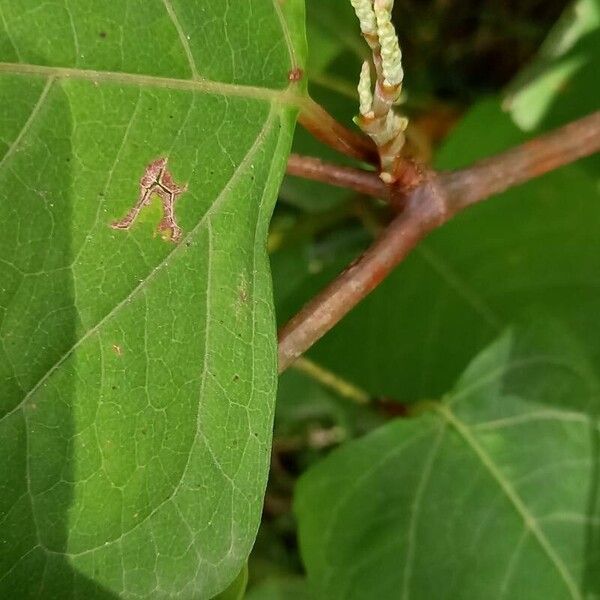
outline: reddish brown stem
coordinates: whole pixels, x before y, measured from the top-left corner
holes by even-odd
[[[325,183],[335,186],[350,189],[362,194],[382,199],[388,199],[390,194],[389,187],[378,177],[376,173],[354,168],[325,162],[316,158],[291,154],[287,166],[287,174]]]
[[[374,165],[380,163],[377,149],[371,140],[363,135],[348,129],[337,121],[322,107],[308,97],[301,107],[298,122],[315,137],[327,145],[344,154]]]
[[[281,329],[279,336],[279,371],[283,371],[337,323],[361,300],[377,286],[410,252],[427,234],[449,220],[458,212],[473,204],[526,181],[600,150],[600,110],[548,134],[492,158],[481,161],[468,168],[450,173],[431,175],[408,195],[404,212],[394,219],[370,248],[323,291],[310,302],[287,324]]]

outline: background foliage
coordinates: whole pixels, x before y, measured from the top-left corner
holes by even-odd
[[[598,158],[594,157],[505,194],[462,215],[426,240],[402,266],[311,351],[308,357],[340,379],[319,388],[300,369],[281,377],[270,488],[254,560],[254,577],[273,581],[273,570],[292,581],[306,569],[313,594],[320,598],[368,598],[594,597],[599,594],[598,565],[597,376],[600,364],[598,320],[599,227]],[[406,56],[406,110],[412,116],[411,152],[441,168],[460,167],[597,108],[600,6],[595,0],[569,5],[558,3],[397,3],[396,18]],[[279,315],[282,322],[361,250],[388,216],[359,199],[312,184],[293,182],[295,195],[288,200],[301,210],[291,215],[280,206],[274,224],[305,232],[301,241],[287,243],[272,256]],[[310,54],[312,93],[335,110],[352,96],[350,72],[356,71],[362,46],[327,24],[353,18],[337,10],[335,21],[326,19],[327,5],[309,2],[309,42],[318,46],[317,60]],[[315,151],[299,133],[293,142],[300,153]],[[416,418],[397,421],[407,411]],[[320,210],[318,218],[301,212]],[[298,526],[301,556],[296,555]]]

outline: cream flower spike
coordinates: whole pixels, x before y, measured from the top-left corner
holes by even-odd
[[[378,31],[376,18],[373,6],[373,0],[351,0],[351,3],[359,20],[362,33],[366,36],[372,36],[374,37],[378,35]]]
[[[374,0],[374,11],[377,23],[377,33],[379,40],[383,73],[385,78],[384,83],[387,87],[393,87],[400,86],[403,80],[404,75],[401,63],[402,56],[398,40],[391,17],[394,2],[391,0]]]
[[[363,62],[358,88],[360,111],[361,116],[368,118],[373,118],[374,116],[372,109],[373,105],[373,97],[371,75],[371,68],[368,60]]]
[[[372,68],[368,60],[363,63],[358,86],[360,113],[354,120],[359,126],[373,141],[378,149],[380,159],[381,177],[384,181],[391,183],[395,180],[394,170],[398,156],[405,142],[405,132],[408,120],[394,112],[394,106],[400,98],[404,75],[401,62],[402,55],[394,26],[391,19],[394,0],[350,0],[360,22],[361,31],[373,53],[373,64],[377,79],[373,89],[371,77]]]

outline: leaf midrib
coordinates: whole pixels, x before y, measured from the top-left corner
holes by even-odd
[[[30,75],[67,80],[77,80],[90,81],[96,84],[101,83],[113,83],[131,85],[143,87],[156,87],[166,89],[192,91],[218,95],[238,97],[274,102],[287,106],[299,108],[306,102],[307,96],[298,92],[298,85],[292,82],[288,87],[280,89],[227,83],[202,78],[194,79],[186,79],[121,72],[91,70],[67,67],[48,66],[25,63],[12,63],[0,62],[0,74],[5,73],[16,75]]]

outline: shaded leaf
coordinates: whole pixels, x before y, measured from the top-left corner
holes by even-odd
[[[262,583],[249,591],[246,597],[247,600],[310,600],[313,598],[309,591],[308,585],[305,580],[298,578],[282,578],[273,578]]]
[[[268,468],[276,379],[276,340],[265,242],[268,223],[285,164],[302,88],[288,82],[289,70],[304,63],[302,0],[248,0],[235,4],[205,0],[48,1],[25,0],[18,3],[0,0],[0,203],[3,215],[0,226],[0,436],[4,466],[0,473],[0,596],[24,598],[211,597],[229,585],[245,562],[258,526]],[[138,198],[140,179],[149,162],[165,156],[175,182],[188,187],[174,208],[184,235],[178,245],[155,236],[160,201],[143,210],[129,232],[110,229],[111,222],[124,216]]]
[[[542,311],[567,321],[580,333],[594,359],[600,362],[600,321],[596,320],[598,275],[600,271],[600,188],[598,184],[599,155],[540,178],[468,210],[425,240],[395,272],[309,352],[311,358],[377,396],[389,396],[404,401],[437,396],[447,390],[470,359],[515,319]],[[536,132],[523,132],[503,109],[500,101],[492,98],[480,102],[454,130],[437,158],[438,168],[459,168],[524,141]],[[600,85],[595,75],[599,53],[594,51],[600,39],[600,29],[596,26],[573,45],[573,51],[585,57],[584,66],[572,74],[565,88],[553,89],[553,98],[547,99],[538,132],[596,110]],[[295,290],[285,289],[283,317],[294,313],[342,269],[336,267],[304,278]]]
[[[600,590],[597,566],[600,557],[600,510],[599,506],[600,432],[598,417],[600,386],[577,343],[563,326],[546,321],[533,328],[506,333],[475,360],[442,403],[430,403],[420,417],[393,422],[357,442],[348,444],[311,469],[299,482],[295,506],[299,521],[301,549],[310,580],[318,597],[333,598],[478,599],[482,598],[553,599],[596,597]]]
[[[599,87],[593,84],[593,73],[597,72],[600,59],[600,36],[598,32],[600,25],[600,0],[575,0],[553,29],[534,60],[516,79],[510,87],[504,102],[504,107],[509,110],[514,121],[524,130],[535,129],[543,120],[548,124],[556,123],[577,113],[577,105],[582,105],[584,111],[596,102]],[[558,112],[558,116],[551,113]]]
[[[528,314],[542,311],[568,321],[582,336],[596,360],[600,360],[600,323],[596,318],[597,286],[600,269],[600,205],[595,162],[584,161],[533,181],[467,211],[426,239],[400,267],[310,351],[309,356],[324,366],[372,393],[404,400],[438,396],[448,388],[471,358],[511,322]],[[477,106],[455,131],[439,158],[440,166],[457,167],[510,147],[526,138],[492,99]],[[283,318],[293,314],[342,269],[336,264],[314,275],[307,273],[294,289],[277,285],[284,295],[280,303]]]

